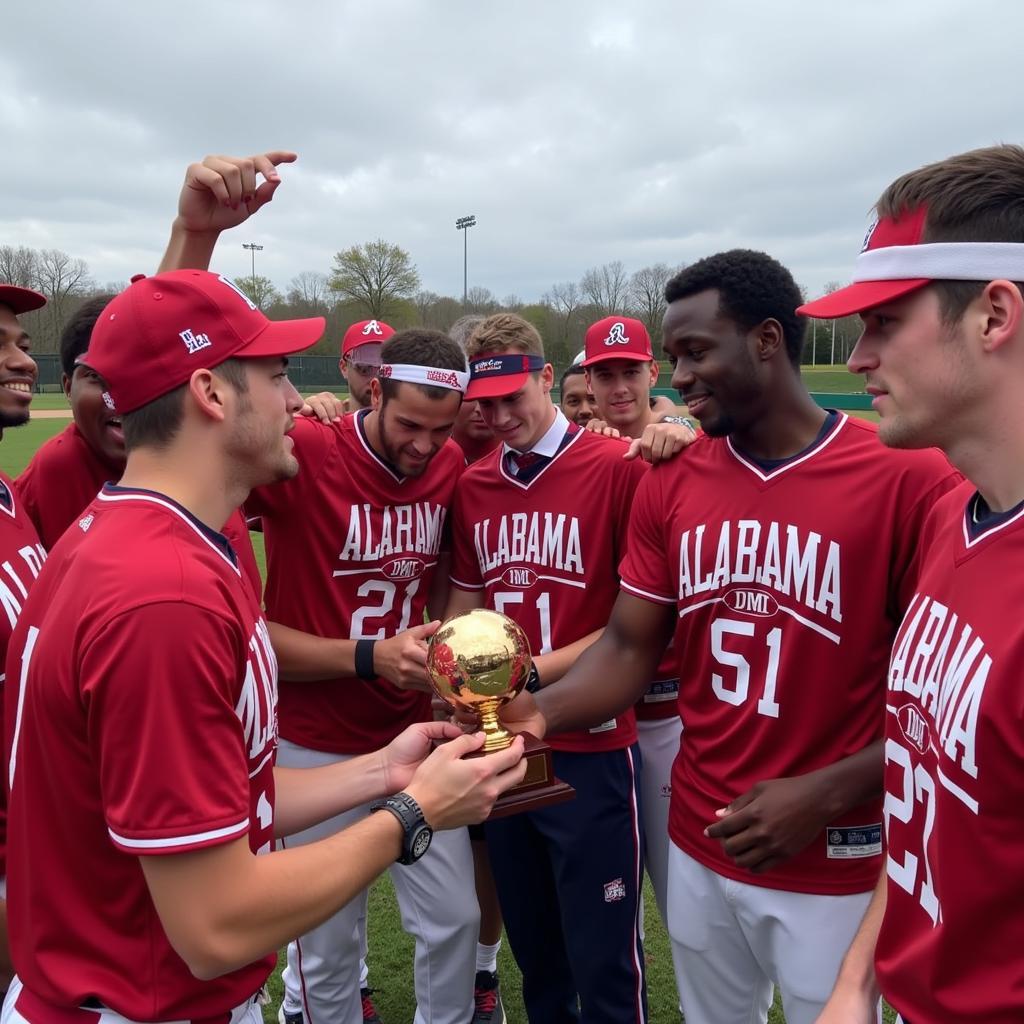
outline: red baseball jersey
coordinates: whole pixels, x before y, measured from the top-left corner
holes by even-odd
[[[73,421],[62,431],[43,444],[15,482],[15,488],[36,528],[45,549],[50,550],[64,532],[83,512],[94,499],[105,482],[118,480],[124,468],[106,463],[87,442]],[[262,581],[244,517],[236,510],[222,530],[231,542],[245,576],[259,596],[262,590]]]
[[[920,576],[893,647],[887,690],[885,817],[888,841],[888,904],[876,950],[877,974],[885,998],[914,1024],[972,1021],[987,1024],[1017,1024],[1024,1019],[1024,878],[1019,860],[1024,842],[1024,693],[1020,669],[1024,656],[1024,509],[972,533],[967,526],[972,488],[966,484],[940,501],[926,525]]]
[[[464,590],[484,590],[485,606],[510,616],[525,630],[533,652],[540,654],[559,649],[606,625],[618,591],[617,565],[624,551],[630,507],[637,484],[648,468],[643,462],[623,460],[624,444],[580,429],[530,482],[519,481],[509,470],[501,449],[469,467],[460,483],[454,506],[452,584]],[[593,729],[549,735],[546,739],[555,750],[591,752],[621,749],[636,740],[635,714],[632,709]]]
[[[755,875],[737,866],[703,830],[717,820],[715,812],[763,780],[805,774],[850,756],[882,736],[885,666],[899,616],[912,592],[913,558],[920,525],[931,504],[959,479],[939,452],[900,452],[883,448],[873,425],[840,415],[804,453],[768,471],[742,455],[729,440],[702,436],[680,457],[655,469],[641,487],[634,509],[628,553],[622,567],[623,587],[635,596],[676,606],[681,710],[685,738],[673,769],[669,835],[681,849],[722,875],[765,887],[826,894],[862,892],[873,888],[882,862],[881,801],[873,801],[836,819],[808,847],[773,870]]]
[[[361,425],[365,413],[354,413],[331,425],[300,418],[291,434],[302,470],[291,481],[255,491],[246,507],[263,515],[267,550],[266,612],[270,620],[319,636],[352,639],[383,639],[423,622],[425,604],[442,547],[449,507],[464,461],[461,449],[449,440],[420,477],[402,477],[372,450]],[[302,746],[335,753],[356,754],[377,750],[409,725],[432,717],[428,694],[400,690],[388,681],[342,677],[308,682],[282,680],[279,712],[282,737]]]
[[[90,997],[134,1020],[189,1020],[221,1015],[254,994],[273,968],[274,954],[214,981],[198,981],[174,951],[161,926],[137,857],[171,856],[245,838],[254,854],[271,850],[273,841],[276,663],[258,603],[224,540],[162,495],[107,486],[55,547],[26,603],[8,651],[5,708],[9,793],[8,904],[12,954],[17,972],[30,992],[56,1006],[77,1007]]]
[[[30,587],[39,574],[46,556],[35,529],[10,479],[0,472],[0,607],[0,656],[5,662],[11,636],[20,615]],[[0,878],[6,874],[6,787],[0,787]],[[5,682],[4,676],[0,673],[0,682]]]
[[[105,481],[118,481],[124,467],[106,463],[87,442],[73,421],[67,427],[42,445],[16,480],[15,487],[35,525],[44,546],[50,550],[69,525],[77,519],[96,496]]]

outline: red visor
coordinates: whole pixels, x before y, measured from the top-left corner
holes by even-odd
[[[17,315],[38,309],[45,305],[47,300],[45,296],[36,291],[18,286],[5,284],[0,286],[0,304],[8,307]]]
[[[849,316],[897,299],[930,283],[929,277],[900,280],[859,281],[799,307],[796,313],[818,319],[831,319]],[[910,246],[921,244],[927,210],[923,206],[897,220],[886,218],[880,220],[869,230],[862,252],[897,246]]]
[[[526,382],[531,372],[540,371],[545,365],[545,360],[541,356],[518,353],[482,356],[470,363],[470,380],[465,395],[467,402],[483,398],[494,398],[512,394],[520,389]]]

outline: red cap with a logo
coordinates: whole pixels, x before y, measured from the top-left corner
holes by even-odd
[[[38,309],[45,305],[47,301],[45,296],[34,290],[18,286],[6,284],[0,284],[0,304],[8,307],[17,315]]]
[[[88,350],[79,360],[102,376],[118,414],[131,412],[187,382],[196,369],[212,368],[230,358],[261,358],[283,356],[311,347],[324,334],[324,317],[271,322],[231,280],[217,274],[196,270],[179,270],[148,277],[139,277],[105,307],[93,329]]]
[[[818,319],[832,319],[852,315],[904,296],[930,283],[932,277],[884,278],[871,279],[870,260],[875,260],[874,256],[864,259],[867,266],[851,284],[832,293],[798,307],[796,313]],[[922,206],[896,219],[882,217],[869,230],[861,250],[861,256],[884,249],[891,250],[921,245],[926,217],[926,208]]]
[[[394,334],[395,330],[389,325],[384,322],[373,319],[358,322],[350,326],[345,333],[342,346],[342,357],[347,356],[355,350],[364,346],[379,346]],[[380,362],[380,353],[379,348],[374,352],[368,350],[365,355],[361,353],[352,357],[354,362]]]
[[[580,365],[587,367],[602,361],[614,359],[623,359],[639,361],[653,361],[654,358],[650,336],[644,324],[639,320],[631,318],[611,316],[592,324],[587,330],[585,336],[585,357]]]

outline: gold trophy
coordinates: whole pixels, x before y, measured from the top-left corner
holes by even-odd
[[[486,738],[480,756],[507,748],[514,736],[503,728],[498,719],[498,709],[518,695],[529,678],[532,662],[528,640],[520,626],[507,616],[486,609],[476,609],[447,620],[430,639],[427,657],[427,671],[436,694],[457,711],[478,715]],[[553,776],[550,746],[525,732],[527,772],[523,782],[500,797],[491,814],[490,819],[567,800],[575,794],[572,787]]]

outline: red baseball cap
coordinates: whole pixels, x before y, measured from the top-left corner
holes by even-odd
[[[518,352],[482,355],[470,362],[470,379],[464,397],[467,402],[483,398],[503,397],[519,390],[526,382],[530,374],[543,369],[546,364],[544,357],[537,355]]]
[[[351,325],[346,331],[343,340],[341,353],[343,357],[350,354],[355,349],[370,345],[378,346],[377,351],[372,355],[368,353],[363,357],[353,357],[353,361],[360,362],[380,362],[379,346],[394,334],[395,330],[384,322],[373,319],[361,321]]]
[[[634,318],[609,316],[591,325],[587,330],[585,336],[585,357],[580,365],[587,367],[602,361],[614,359],[623,359],[641,361],[653,361],[654,357],[649,333],[642,322]]]
[[[284,356],[313,346],[325,331],[324,317],[271,322],[231,280],[217,274],[196,270],[179,270],[148,277],[139,276],[107,305],[94,326],[88,350],[79,360],[102,376],[118,413],[129,413],[185,383],[196,369],[214,367],[228,359]]]
[[[856,276],[853,283],[830,294],[800,306],[795,312],[812,318],[831,319],[852,315],[904,296],[930,283],[935,278],[921,277],[895,279],[887,278],[872,279],[870,267],[865,266],[863,278]],[[926,217],[926,208],[922,206],[897,218],[882,218],[869,229],[861,250],[862,255],[880,250],[921,245]]]
[[[0,284],[0,304],[9,307],[15,315],[39,309],[48,302],[45,296],[34,290],[18,286],[6,284]]]

